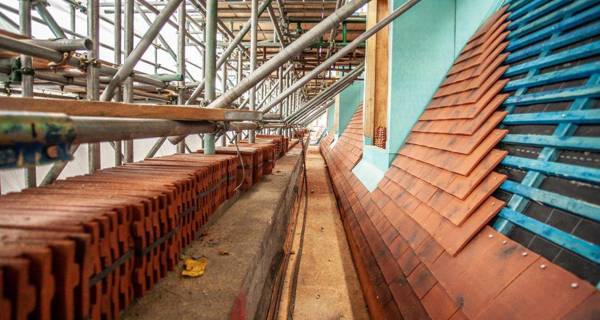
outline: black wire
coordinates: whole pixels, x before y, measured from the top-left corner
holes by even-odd
[[[305,198],[304,204],[303,221],[301,230],[299,246],[298,250],[296,254],[297,257],[294,266],[292,277],[292,282],[290,291],[290,300],[288,306],[288,319],[293,319],[293,313],[295,308],[295,304],[296,292],[298,280],[300,265],[302,254],[305,234],[307,222],[308,202],[308,183],[307,179],[306,156],[306,147],[304,143],[304,137],[300,137],[300,141],[302,148],[302,152],[303,174],[304,174],[303,183]]]
[[[235,188],[235,192],[236,191],[242,186],[246,179],[245,174],[245,165],[243,159],[243,158],[239,149],[237,138],[239,133],[236,132],[234,140],[234,142],[237,152],[238,157],[240,160],[240,161],[242,168],[242,178],[240,184]]]

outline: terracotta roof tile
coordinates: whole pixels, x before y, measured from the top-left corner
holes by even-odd
[[[458,82],[462,82],[470,79],[478,77],[483,74],[490,64],[496,63],[498,59],[503,60],[509,55],[506,53],[502,53],[506,47],[508,43],[502,43],[496,48],[479,64],[470,68],[463,70],[462,72],[451,75],[448,76],[441,86],[444,87]]]
[[[447,290],[455,301],[462,301],[462,311],[470,318],[474,317],[481,311],[512,281],[540,256],[529,251],[528,255],[521,255],[525,250],[522,246],[503,236],[489,227],[485,227],[458,256],[453,257],[446,253],[442,254],[436,261],[430,270],[443,287]]]
[[[431,109],[445,107],[460,105],[471,104],[475,103],[483,97],[500,79],[500,78],[505,72],[508,66],[498,67],[489,77],[488,76],[481,85],[476,88],[453,95],[441,97],[442,98],[433,99],[427,107],[427,109]],[[502,49],[508,44],[505,44],[497,49]]]
[[[434,96],[434,98],[455,94],[474,89],[478,87],[501,65],[508,56],[508,53],[501,53],[493,59],[484,60],[485,64],[482,64],[480,68],[483,71],[479,74],[474,73],[473,70],[465,70],[463,76],[468,74],[470,77],[463,80],[453,82],[449,82],[441,86]],[[454,77],[458,80],[459,76]]]
[[[481,37],[489,33],[491,28],[492,31],[499,23],[503,23],[508,17],[508,13],[505,14],[507,7],[507,6],[501,8],[490,16],[478,30],[474,34],[469,40],[465,46],[461,51],[460,56],[467,54],[471,50],[485,41],[486,39]]]
[[[502,291],[476,318],[483,319],[499,318],[507,312],[516,314],[525,319],[559,319],[568,311],[575,307],[596,292],[596,288],[592,287],[589,283],[583,282],[575,276],[562,268],[553,264],[547,260],[540,257]]]
[[[467,154],[471,153],[491,131],[497,127],[506,115],[506,112],[496,112],[489,117],[479,129],[471,135],[453,135],[438,133],[430,133],[414,132],[409,135],[406,141],[408,143],[420,145],[442,150],[450,151],[458,153]]]
[[[508,22],[502,24],[492,33],[488,33],[489,36],[484,43],[473,50],[471,57],[456,62],[448,73],[448,75],[454,75],[471,68],[477,67],[483,63],[494,52],[498,52],[496,50],[507,37],[510,32],[505,31],[508,26]]]
[[[443,191],[439,190],[431,199],[431,200],[427,203],[444,217],[456,225],[461,225],[473,212],[477,208],[488,198],[489,198],[494,191],[506,180],[506,176],[495,172],[491,172],[463,201]]]
[[[440,256],[444,251],[443,247],[440,246],[434,238],[428,237],[415,251],[415,252],[423,264],[424,263],[429,269],[433,264]]]
[[[555,318],[572,311],[568,316],[584,318],[597,311],[598,295],[587,283],[579,283],[580,289],[564,289],[564,284],[578,279],[556,266],[547,273],[540,273],[533,267],[541,258],[486,225],[505,204],[491,195],[507,177],[492,171],[508,153],[493,148],[508,132],[494,129],[506,114],[497,110],[509,95],[500,93],[508,80],[500,78],[506,68],[503,64],[508,54],[502,51],[507,47],[507,14],[504,8],[487,21],[468,42],[432,101],[422,115],[376,190],[370,194],[350,171],[362,155],[362,111],[358,110],[333,149],[322,147],[340,206],[344,224],[354,252],[353,257],[368,273],[369,286],[374,286],[379,307],[386,317],[411,319],[424,318],[440,319],[493,318],[500,309],[525,308],[533,316]],[[540,301],[564,299],[568,305],[546,309],[535,304]],[[532,289],[532,299],[518,299]],[[575,306],[582,306],[587,312],[576,313]],[[537,283],[550,282],[538,288]]]
[[[507,130],[500,130],[496,129],[491,132],[471,153],[467,155],[420,146],[411,144],[407,144],[398,152],[403,155],[420,161],[425,162],[442,169],[463,175],[468,175],[474,169],[478,162],[488,154],[493,148],[508,132]]]
[[[430,222],[438,225],[433,236],[448,253],[455,255],[465,246],[470,239],[476,235],[478,231],[482,229],[501,209],[504,205],[504,202],[490,196],[463,224],[457,226],[445,219],[435,219],[435,215],[430,215],[426,224]]]
[[[404,170],[417,178],[447,192],[460,199],[464,199],[472,192],[473,188],[479,184],[503,158],[508,152],[494,149],[480,161],[470,174],[466,176],[453,173],[436,167],[423,162],[399,155],[394,163],[394,167],[389,170],[398,170],[401,174]]]
[[[413,127],[413,131],[464,134],[471,134],[508,98],[509,94],[498,94],[508,81],[500,81],[475,104],[440,108],[434,109],[428,109],[424,111],[416,125]],[[462,129],[455,127],[461,125],[469,125],[468,131],[459,131]],[[468,121],[470,119],[480,119],[478,120]]]
[[[455,312],[456,312],[458,308],[458,304],[450,298],[444,289],[437,283],[425,296],[421,301],[427,312],[432,320],[441,320],[450,319]]]
[[[414,293],[409,283],[405,280],[395,282],[390,285],[390,289],[394,300],[397,305],[401,306],[398,310],[403,319],[429,319],[426,312],[419,300]],[[391,315],[388,319],[398,319],[398,313]]]
[[[419,264],[412,272],[407,278],[408,281],[411,285],[415,293],[419,299],[422,299],[427,293],[437,282],[437,281],[430,272],[427,267],[423,264]]]
[[[568,313],[564,317],[564,319],[573,320],[585,320],[598,318],[600,314],[600,291],[597,291],[590,296],[580,304],[576,306]]]
[[[412,272],[419,264],[420,262],[413,250],[410,249],[405,251],[403,255],[399,258],[398,257],[397,261],[400,267],[406,276],[409,276]]]

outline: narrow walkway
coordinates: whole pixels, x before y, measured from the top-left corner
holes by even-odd
[[[328,176],[324,161],[317,147],[310,147],[307,154],[307,169],[309,197],[307,215],[307,221],[295,295],[295,303],[293,315],[293,319],[368,319],[369,317],[342,224],[336,205],[335,197]],[[288,305],[290,293],[291,277],[297,257],[294,253],[290,259],[283,290],[279,319],[287,319]],[[302,228],[303,210],[299,214],[292,247],[292,252],[298,252]]]

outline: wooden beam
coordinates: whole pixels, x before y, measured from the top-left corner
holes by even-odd
[[[388,85],[388,69],[389,59],[388,55],[389,39],[389,28],[385,27],[375,35],[367,40],[366,54],[365,89],[365,112],[364,135],[373,139],[377,127],[387,127],[387,107]],[[367,20],[367,28],[371,27],[379,21],[389,14],[388,0],[377,0],[368,3]]]
[[[225,109],[209,109],[191,105],[187,106],[172,106],[145,104],[132,104],[112,102],[89,101],[60,99],[44,99],[13,97],[0,97],[0,111],[16,111],[60,113],[72,116],[107,117],[132,118],[157,119],[187,121],[241,121],[248,120],[255,121],[263,119],[260,112],[252,111]]]

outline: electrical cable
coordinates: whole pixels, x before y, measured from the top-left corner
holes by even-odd
[[[234,140],[234,144],[236,148],[237,154],[241,164],[242,168],[242,178],[239,185],[235,188],[235,192],[239,191],[238,190],[243,184],[246,178],[245,173],[245,166],[238,144],[238,132],[236,132]]]
[[[290,291],[290,298],[288,306],[288,312],[287,319],[292,320],[293,318],[293,314],[295,307],[295,303],[296,293],[298,281],[299,272],[303,249],[307,222],[308,202],[308,182],[307,178],[306,155],[306,146],[304,143],[304,137],[300,137],[300,141],[302,148],[303,174],[304,174],[303,183],[305,197],[304,205],[303,220],[301,230],[299,246],[298,250],[296,254],[296,259],[292,276],[292,281]]]

